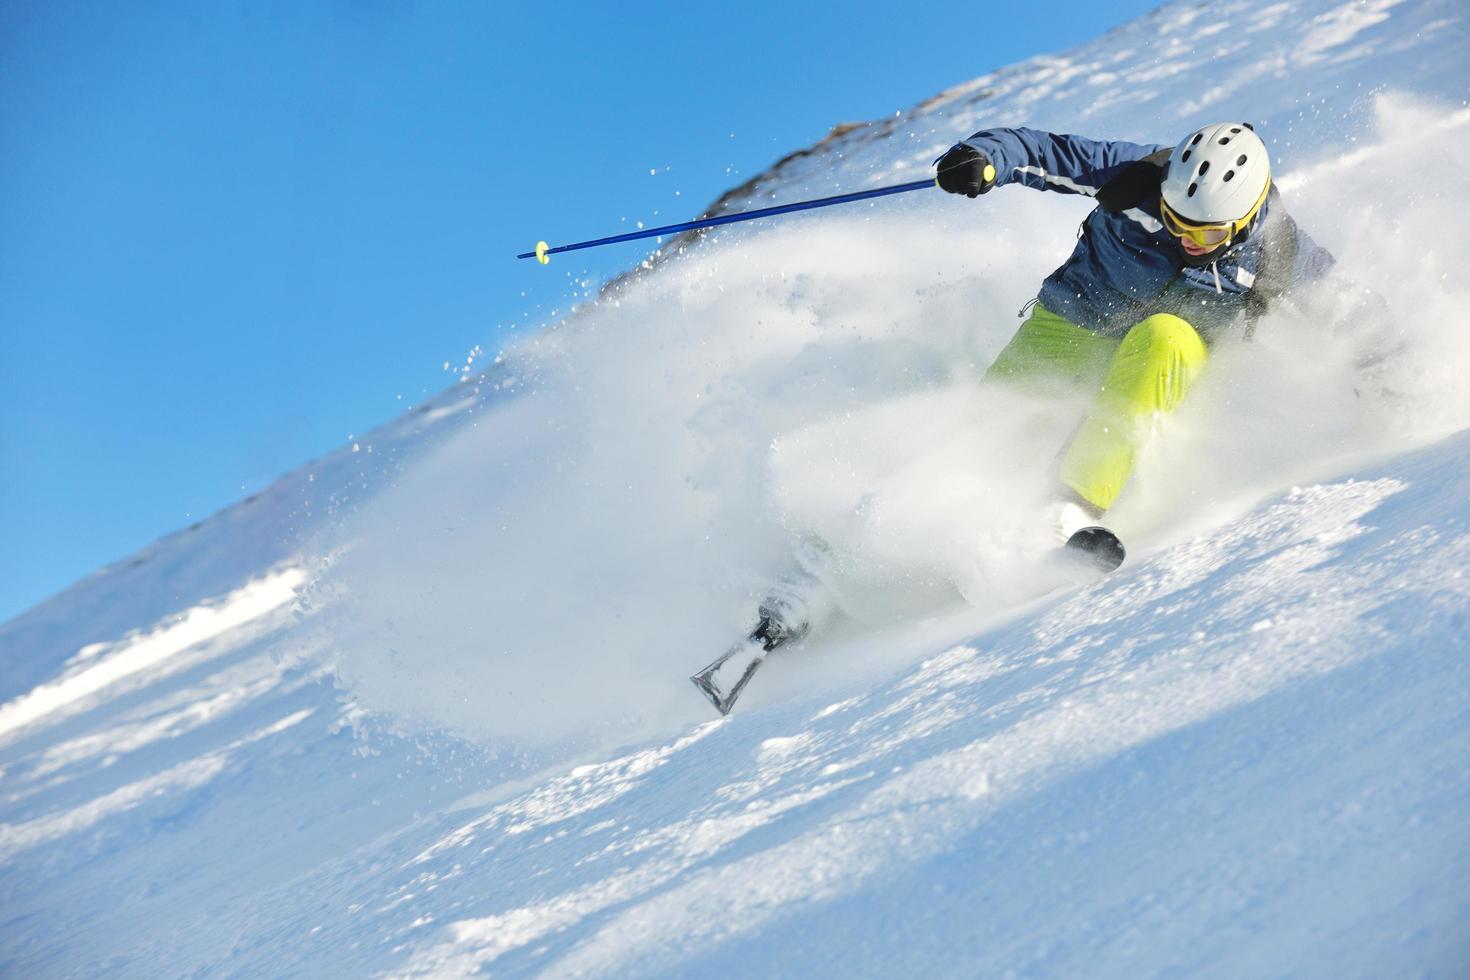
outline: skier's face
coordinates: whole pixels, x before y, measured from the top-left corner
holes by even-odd
[[[1232,222],[1197,224],[1182,218],[1170,206],[1167,200],[1160,197],[1160,211],[1165,229],[1174,237],[1185,254],[1194,261],[1206,256],[1229,243],[1239,224]]]
[[[1175,236],[1181,248],[1189,255],[1195,257],[1200,257],[1209,254],[1222,246],[1218,245],[1211,247],[1206,247],[1198,244],[1190,236]]]

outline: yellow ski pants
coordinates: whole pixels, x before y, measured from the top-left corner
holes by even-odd
[[[1097,390],[1092,409],[1063,452],[1059,475],[1062,482],[1089,503],[1104,511],[1111,507],[1127,483],[1153,414],[1172,411],[1182,400],[1208,358],[1204,341],[1188,322],[1172,314],[1155,314],[1138,323],[1120,340],[1097,335],[1065,320],[1037,303],[1029,317],[987,371],[985,379],[1035,386],[1061,381]]]

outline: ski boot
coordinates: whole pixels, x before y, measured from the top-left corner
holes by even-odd
[[[1077,499],[1067,499],[1054,503],[1050,511],[1054,533],[1068,553],[1075,554],[1088,564],[1106,573],[1114,570],[1121,565],[1126,555],[1125,547],[1115,533],[1100,524],[1103,512]]]

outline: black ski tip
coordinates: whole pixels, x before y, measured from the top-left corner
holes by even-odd
[[[1126,552],[1121,540],[1111,531],[1100,526],[1084,527],[1072,534],[1065,546],[1069,551],[1074,552],[1103,572],[1111,572],[1120,566],[1124,560]]]

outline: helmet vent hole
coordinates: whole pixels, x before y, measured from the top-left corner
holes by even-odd
[[[1191,150],[1185,150],[1181,156],[1181,162],[1187,162],[1192,152]]]
[[[1241,127],[1232,127],[1230,131],[1232,135],[1233,134],[1237,134],[1241,132]]]
[[[1230,136],[1221,137],[1218,141],[1219,145],[1224,145],[1228,144],[1230,140]]]
[[[1247,155],[1243,154],[1237,158],[1236,163],[1237,166],[1243,166],[1247,161]]]
[[[1197,183],[1191,183],[1187,190],[1187,196],[1191,197],[1195,194],[1198,187]]]
[[[1208,172],[1210,165],[1210,161],[1205,161],[1200,165],[1197,177],[1203,177]]]
[[[1201,140],[1203,136],[1203,132],[1198,132],[1191,141],[1191,146],[1198,144]]]
[[[1235,170],[1229,170],[1224,174],[1222,179],[1224,182],[1228,182],[1232,179],[1235,174]]]

